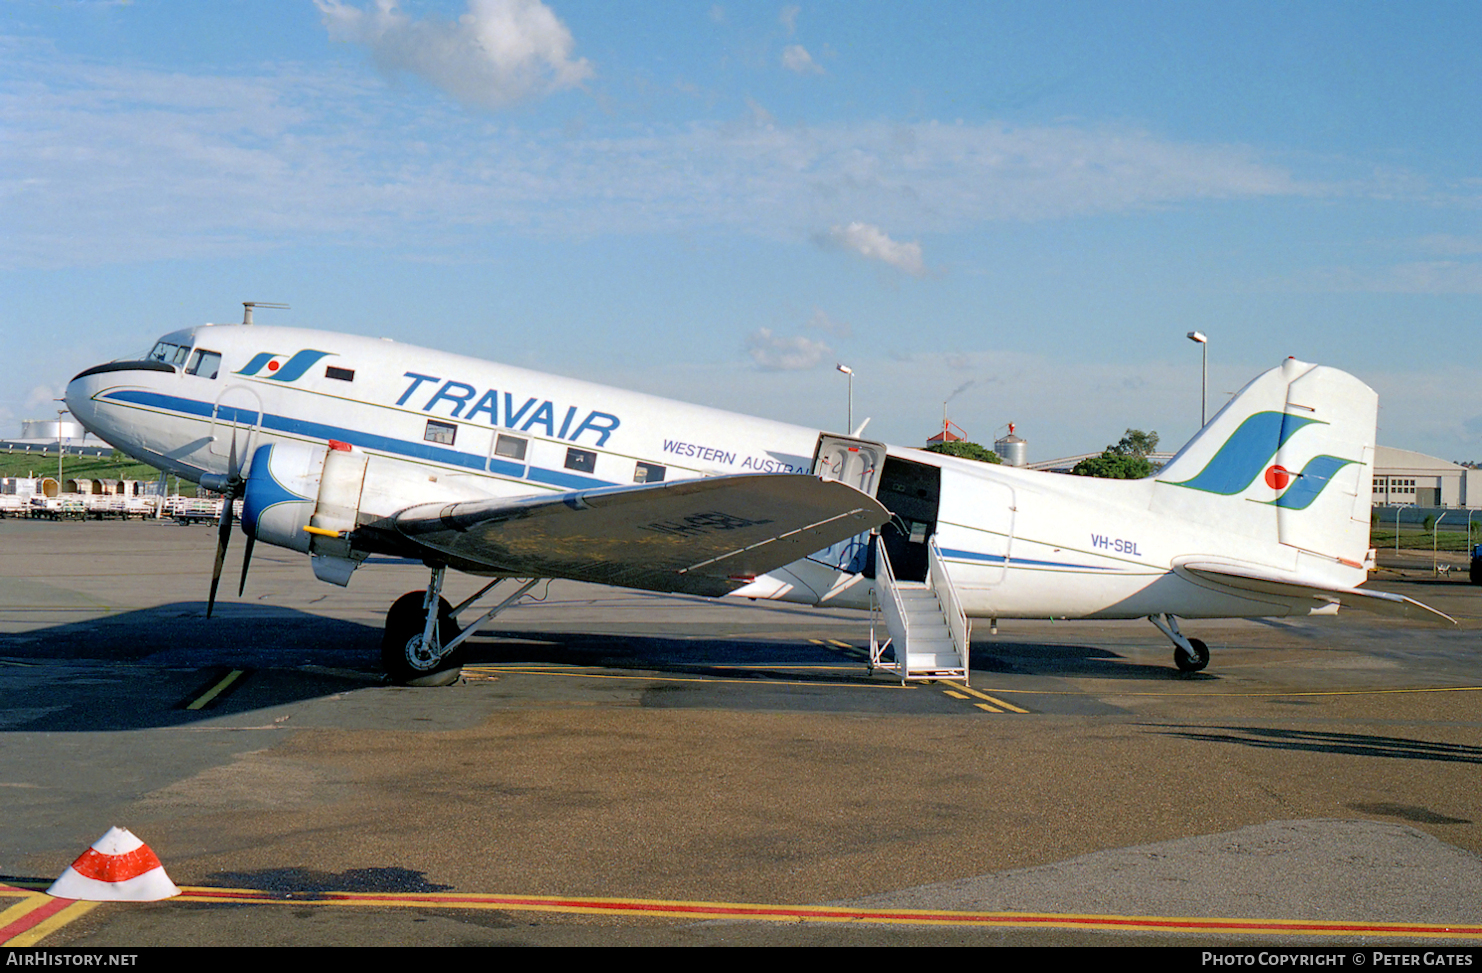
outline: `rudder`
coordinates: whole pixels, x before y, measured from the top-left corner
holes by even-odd
[[[1377,393],[1356,378],[1338,369],[1304,363],[1291,358],[1247,384],[1156,477],[1159,483],[1204,495],[1203,502],[1179,502],[1186,516],[1286,546],[1298,563],[1292,566],[1351,584],[1362,582],[1369,542],[1372,469],[1377,421]]]

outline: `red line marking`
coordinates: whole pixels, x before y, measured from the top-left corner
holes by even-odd
[[[73,904],[75,900],[62,898],[53,898],[10,924],[0,929],[0,943],[4,943],[39,924],[54,915]]]
[[[564,909],[613,914],[642,914],[798,920],[1117,929],[1158,929],[1190,931],[1395,935],[1438,935],[1482,937],[1482,925],[1450,925],[1435,923],[1385,923],[1101,916],[1093,915],[931,911],[919,910],[868,910],[840,908],[667,901],[436,893],[361,893],[331,892],[295,895],[248,890],[185,888],[183,898],[232,900],[246,902],[280,902],[333,904],[454,906],[461,905],[557,910]]]

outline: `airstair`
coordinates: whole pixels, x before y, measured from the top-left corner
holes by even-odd
[[[902,681],[959,680],[967,686],[969,675],[970,627],[934,536],[929,539],[929,569],[926,582],[897,581],[883,542],[875,537],[875,584],[871,617],[870,668],[897,673]],[[889,637],[882,643],[878,640],[877,631],[882,621]],[[881,661],[888,651],[893,660]]]

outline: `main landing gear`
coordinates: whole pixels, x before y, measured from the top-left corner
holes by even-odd
[[[491,618],[516,602],[537,583],[539,579],[520,580],[515,591],[464,629],[457,620],[459,614],[505,579],[497,577],[455,608],[441,594],[446,567],[433,567],[428,588],[424,591],[411,591],[399,598],[388,611],[382,643],[382,663],[392,681],[400,685],[423,687],[447,686],[455,683],[461,678],[463,642]]]
[[[1209,651],[1206,643],[1199,639],[1186,637],[1179,631],[1177,618],[1169,613],[1161,616],[1151,615],[1147,618],[1166,635],[1174,644],[1174,662],[1181,672],[1190,673],[1203,670],[1209,662]]]

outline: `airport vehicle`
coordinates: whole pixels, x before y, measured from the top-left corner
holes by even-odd
[[[879,610],[888,625],[899,672],[967,678],[968,618],[1149,618],[1173,644],[1177,668],[1196,672],[1209,662],[1206,643],[1181,633],[1179,618],[1283,616],[1336,611],[1339,605],[1449,620],[1414,600],[1361,588],[1374,558],[1367,539],[1378,396],[1350,374],[1290,358],[1253,380],[1154,477],[1135,481],[1098,480],[995,466],[717,410],[378,339],[245,324],[203,326],[166,334],[143,359],[89,367],[69,383],[65,402],[86,429],[133,457],[243,501],[242,528],[247,537],[242,586],[256,540],[306,553],[319,579],[343,586],[372,553],[415,558],[430,567],[428,588],[401,597],[388,611],[382,658],[395,680],[426,685],[455,680],[462,640],[536,583],[528,580],[462,632],[457,617],[502,580],[564,578],[651,590]],[[440,596],[447,568],[493,579],[456,609]],[[207,612],[214,601],[234,515],[224,503]],[[937,633],[921,634],[933,612]]]

